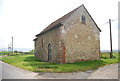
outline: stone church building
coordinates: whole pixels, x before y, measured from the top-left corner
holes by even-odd
[[[76,61],[80,61],[95,60],[99,60],[100,58],[100,34],[101,30],[100,29],[95,22],[87,10],[84,5],[82,5],[70,12],[65,15],[52,23],[41,32],[42,33],[37,34],[35,40],[34,38],[35,48],[35,56],[42,60],[43,61],[49,62],[62,63],[72,63]]]

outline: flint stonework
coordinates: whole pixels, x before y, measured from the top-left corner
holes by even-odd
[[[81,6],[75,9],[62,17],[49,25],[48,27],[43,30],[40,34],[36,35],[36,39],[34,39],[35,45],[35,56],[42,60],[42,61],[46,61],[58,63],[72,63],[78,61],[96,60],[99,60],[100,58],[100,33],[101,31],[91,16],[87,10],[84,5],[81,5]],[[84,14],[84,22],[82,21],[82,17]],[[50,59],[52,60],[49,60]]]

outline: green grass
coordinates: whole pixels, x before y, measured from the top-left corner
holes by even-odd
[[[7,53],[9,52],[0,52],[0,56],[5,55],[9,54]]]
[[[104,52],[102,53],[101,54],[101,58],[108,59],[110,58],[110,53],[108,52]],[[118,53],[114,52],[113,54],[113,58],[118,58],[119,57]]]
[[[47,62],[43,62],[40,60],[36,58],[35,58],[33,54],[19,55],[14,56],[10,56],[2,58],[2,62],[3,61],[5,62],[21,68],[24,69],[36,72],[73,72],[82,71],[93,70],[98,68],[102,66],[105,66],[106,65],[120,62],[118,59],[118,53],[114,53],[115,58],[109,59],[111,58],[106,58],[104,57],[109,57],[109,54],[102,54],[102,59],[100,60],[87,61],[81,62],[70,63],[64,64],[59,64]]]
[[[0,57],[0,61],[2,61],[2,57]]]

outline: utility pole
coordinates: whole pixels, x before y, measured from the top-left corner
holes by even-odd
[[[109,19],[109,23],[110,31],[110,47],[111,51],[110,54],[110,58],[114,57],[112,55],[112,37],[111,24],[111,19]]]
[[[12,54],[11,53],[11,46],[12,45],[8,44],[8,55]]]
[[[14,53],[13,50],[13,36],[12,39],[12,55]]]
[[[8,56],[9,54],[9,50],[10,48],[8,43],[8,45]]]

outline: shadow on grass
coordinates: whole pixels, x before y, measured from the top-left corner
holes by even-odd
[[[29,66],[35,69],[34,71],[38,72],[42,71],[46,71],[46,68],[49,73],[49,68],[51,71],[51,69],[55,71],[53,72],[57,71],[55,72],[69,72],[80,71],[84,71],[96,69],[100,67],[101,66],[103,66],[107,63],[101,60],[97,60],[87,61],[78,62],[70,63],[63,64],[59,64],[48,62],[43,62],[35,57],[36,56],[28,56],[30,57],[25,57],[24,61],[26,62],[22,65],[27,66]]]
[[[58,67],[53,65],[55,65],[55,63],[47,62],[43,62],[39,59],[34,56],[28,56],[30,57],[25,57],[24,62],[26,62],[22,64],[25,66],[29,66],[33,68],[56,68]]]
[[[42,62],[43,61],[39,59],[34,56],[28,56],[30,57],[25,57],[24,61],[26,62],[30,62],[34,61],[38,62]]]
[[[89,61],[86,61],[76,62],[72,64],[77,64],[90,65],[96,64],[99,65],[105,65],[103,64],[107,63],[102,60],[93,60]]]
[[[34,56],[26,56],[25,58],[24,56],[24,61],[23,65],[26,66],[28,66],[29,68],[29,66],[35,70],[33,70],[31,71],[38,72],[73,72],[82,71],[93,70],[97,69],[102,66],[104,66],[108,64],[112,64],[112,60],[114,63],[114,60],[115,60],[116,63],[116,61],[117,60],[113,59],[106,59],[102,60],[104,59],[98,60],[84,61],[71,63],[61,64],[54,63],[48,62],[43,62],[39,59],[38,59]]]
[[[91,61],[85,61],[72,63],[72,65],[75,65],[87,68],[87,67],[92,69],[96,69],[107,64],[108,63],[102,60],[93,60]],[[70,62],[69,64],[71,64]]]

